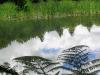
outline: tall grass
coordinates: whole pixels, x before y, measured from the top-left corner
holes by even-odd
[[[59,2],[50,0],[48,2],[44,2],[42,1],[39,3],[33,3],[29,0],[25,0],[27,1],[25,5],[24,4],[24,9],[22,10],[17,10],[17,6],[16,5],[12,3],[7,3],[9,2],[2,4],[0,4],[0,17],[2,16],[8,18],[9,20],[8,16],[14,17],[15,19],[23,19],[21,18],[27,19],[27,17],[31,19],[43,18],[47,18],[48,19],[54,17],[59,17],[72,16],[76,16],[80,15],[78,16],[82,15],[80,16],[89,15],[96,15],[94,14],[99,15],[100,13],[100,1],[90,0],[81,1],[77,1],[65,0]],[[16,15],[16,18],[15,17]]]
[[[6,18],[4,19],[9,18],[10,20],[11,17],[15,17],[17,13],[17,8],[15,4],[8,2],[7,3],[1,4],[0,7],[0,17],[4,17]],[[1,19],[2,18],[0,18],[0,19]]]

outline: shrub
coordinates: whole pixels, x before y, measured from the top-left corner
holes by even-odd
[[[0,16],[4,16],[8,17],[11,16],[15,16],[17,13],[16,5],[12,3],[8,2],[5,3],[0,5]]]

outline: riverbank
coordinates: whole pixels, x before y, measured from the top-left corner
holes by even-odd
[[[100,1],[90,0],[74,1],[69,0],[55,1],[41,2],[37,3],[33,3],[29,0],[28,0],[25,2],[27,3],[22,6],[24,7],[19,9],[19,6],[16,5],[12,2],[5,2],[1,4],[0,5],[0,20],[23,20],[29,18],[33,19],[40,18],[56,17],[63,16],[87,16],[100,15]]]

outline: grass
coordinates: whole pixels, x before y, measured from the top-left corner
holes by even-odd
[[[8,3],[5,3],[1,5],[0,6],[0,17],[1,17],[7,18],[8,16],[8,18],[16,16],[17,12],[16,8],[17,10],[17,7],[12,3],[6,2]]]
[[[14,3],[8,2],[1,4],[0,5],[0,17],[1,17],[0,19],[5,19],[3,20],[9,19],[7,20],[11,19],[9,20],[17,19],[15,20],[24,19],[22,20],[27,19],[27,17],[32,19],[41,18],[47,18],[47,19],[51,17],[67,16],[73,16],[88,15],[93,15],[97,14],[96,15],[100,14],[100,1],[91,0],[83,1],[85,0],[80,1],[76,1],[78,2],[69,0],[64,0],[60,2],[48,1],[48,2],[32,3],[28,0],[27,1],[23,9],[24,10],[16,10],[18,9],[18,5],[17,7]]]

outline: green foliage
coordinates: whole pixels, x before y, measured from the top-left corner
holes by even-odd
[[[12,16],[16,16],[17,12],[16,8],[17,8],[15,4],[7,2],[8,3],[1,4],[0,7],[0,16],[11,17]]]
[[[65,0],[59,1],[49,0],[46,2],[45,2],[41,0],[38,2],[40,3],[34,3],[34,0],[19,0],[17,1],[15,0],[15,4],[10,2],[13,2],[11,1],[6,3],[0,4],[0,14],[4,16],[8,16],[6,15],[14,17],[17,13],[17,10],[18,12],[19,13],[20,11],[24,11],[24,13],[27,13],[28,18],[29,17],[34,17],[34,18],[38,16],[39,17],[43,16],[41,17],[44,18],[48,16],[49,17],[54,17],[59,15],[64,16],[66,16],[73,15],[71,16],[76,15],[88,15],[92,14],[91,15],[95,14],[99,14],[100,8],[100,2],[98,1],[89,0],[83,1],[84,0],[77,1],[69,0]],[[20,9],[19,12],[18,9],[19,9]],[[19,17],[18,15],[17,17]]]

